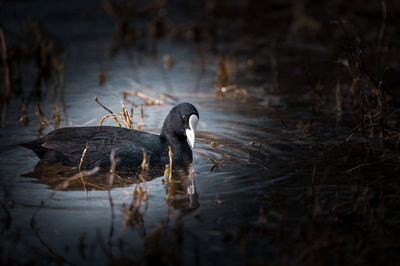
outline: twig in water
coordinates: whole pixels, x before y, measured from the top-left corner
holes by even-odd
[[[352,130],[351,134],[347,137],[346,136],[345,143],[348,143],[356,133],[360,130],[361,126],[361,123],[359,124]]]
[[[47,201],[52,198],[57,191],[61,189],[66,188],[68,187],[70,182],[78,179],[82,176],[90,176],[96,173],[100,170],[100,167],[96,166],[96,167],[90,170],[81,172],[76,174],[73,176],[67,179],[55,187],[53,191],[43,200],[41,202],[39,207],[37,207],[34,213],[31,218],[30,223],[31,227],[34,228],[34,222],[36,217],[38,213],[44,205],[46,201]]]
[[[111,213],[111,222],[110,226],[108,243],[109,247],[109,253],[112,258],[112,239],[114,231],[114,222],[115,218],[114,207],[113,199],[111,195],[111,191],[110,191],[112,187],[115,175],[117,161],[115,158],[115,151],[114,149],[111,151],[110,158],[111,163],[110,168],[110,174],[108,182],[108,188],[107,193],[109,200],[110,207]]]
[[[78,167],[78,171],[81,172],[81,169],[84,159],[85,156],[89,146],[88,147],[88,143],[87,141],[85,149],[83,150],[79,165]],[[80,179],[81,179],[83,186],[83,187],[86,193],[88,192],[87,190],[86,183],[83,176],[82,174]]]
[[[145,93],[134,91],[128,91],[126,90],[122,92],[125,99],[127,95],[132,95],[136,96],[145,100],[148,105],[164,105],[169,104],[163,101],[152,97],[144,94]]]
[[[382,147],[382,151],[384,151],[385,145],[384,147],[385,133],[385,123],[384,118],[385,120],[384,111],[384,102],[385,96],[384,83],[384,79],[386,72],[388,69],[388,67],[387,66],[384,70],[383,76],[381,80],[379,81],[378,86],[379,95],[378,104],[379,118],[379,122],[381,130],[381,136],[382,140],[381,143]]]
[[[384,149],[385,131],[384,130],[384,88],[382,79],[379,83],[379,101],[378,99],[379,105],[379,111],[380,115],[379,119],[381,132],[381,138],[382,152]]]
[[[34,229],[34,232],[39,241],[49,252],[51,254],[56,258],[58,262],[62,264],[65,263],[70,265],[74,265],[65,258],[55,252],[42,238],[39,234],[38,230],[36,228],[32,228]]]
[[[19,120],[24,128],[25,127],[29,124],[29,119],[27,114],[26,105],[27,104],[23,104],[21,110],[22,110],[22,114],[20,118],[19,119]]]
[[[144,125],[143,121],[144,121],[143,109],[143,105],[141,105],[140,114],[140,121],[138,125],[138,130],[142,131],[143,125]]]
[[[142,182],[146,189],[146,193],[148,196],[148,186],[147,186],[145,178],[144,178],[148,170],[149,166],[148,158],[146,153],[143,149],[143,160],[141,166],[141,170],[142,168],[140,175],[139,173],[139,178],[141,182]],[[146,198],[147,200],[147,195]]]
[[[366,163],[363,163],[358,165],[346,171],[346,173],[350,173],[358,169],[363,167],[368,166],[379,164],[384,162],[386,160],[384,159],[374,162]]]
[[[121,100],[122,112],[121,112],[123,120],[125,127],[130,129],[134,129],[133,122],[133,108],[131,108],[130,113],[128,112],[126,107],[125,106]]]
[[[164,99],[165,100],[166,100],[173,102],[177,102],[178,100],[177,98],[169,94],[159,92],[158,94],[157,92],[157,96]]]
[[[64,115],[65,125],[69,125],[67,109],[67,105],[65,104],[64,91],[65,87],[64,76],[66,61],[67,55],[68,54],[64,53],[63,63],[59,65],[59,70],[60,96],[60,102],[63,108]]]
[[[36,104],[37,111],[39,115],[41,121],[41,125],[45,125],[46,127],[48,126],[53,127],[52,125],[43,113],[39,104]]]
[[[61,117],[60,119],[59,108],[58,104],[56,104],[53,112],[53,115],[55,126],[54,125],[55,129],[58,129],[60,125]]]
[[[98,100],[97,96],[95,97],[94,98],[94,99],[100,106],[111,114],[115,120],[119,127],[121,127],[121,125],[117,118],[117,117],[121,118],[119,116],[114,114],[110,109],[105,106]],[[102,121],[106,118],[110,116],[105,117],[103,117],[101,121]]]
[[[105,119],[110,118],[108,117],[113,117],[117,123],[120,128],[121,126],[121,125],[118,120],[119,119],[117,118],[122,119],[119,115],[113,114],[110,114],[103,116],[100,121],[99,124],[101,127]]]
[[[170,145],[168,149],[169,160],[169,164],[166,165],[164,173],[164,177],[165,175],[167,179],[167,182],[171,182],[172,178],[172,154],[173,156]]]
[[[382,0],[381,2],[382,10],[382,22],[379,33],[378,38],[378,46],[381,47],[382,45],[383,40],[386,28],[387,18],[387,9],[386,2]]]
[[[80,171],[84,160],[84,158],[86,154],[87,150],[89,146],[88,147],[88,143],[87,141],[85,149],[83,150],[79,165],[78,170],[79,171]]]
[[[3,27],[0,27],[0,35],[1,49],[2,59],[5,71],[4,73],[5,75],[5,79],[4,77],[6,87],[6,91],[5,95],[3,108],[1,117],[1,121],[3,121],[6,119],[8,104],[9,100],[11,96],[11,73],[10,66],[8,61],[7,48],[5,39],[4,34]]]

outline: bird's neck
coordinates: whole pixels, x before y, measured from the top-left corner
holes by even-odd
[[[174,149],[183,147],[187,145],[188,146],[187,140],[185,135],[180,135],[172,134],[169,132],[162,132],[160,135],[160,137],[164,140],[167,145],[171,146],[171,149],[175,150]]]
[[[186,136],[182,135],[164,134],[159,135],[164,139],[166,145],[170,146],[173,157],[173,162],[176,163],[181,163],[189,161],[191,162],[192,160],[192,151],[188,143],[187,142]],[[191,158],[186,158],[188,156]]]

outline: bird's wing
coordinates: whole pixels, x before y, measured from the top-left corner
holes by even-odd
[[[114,156],[119,166],[135,167],[140,165],[143,159],[143,150],[149,155],[149,151],[142,148],[150,145],[148,142],[157,144],[156,137],[151,134],[148,135],[143,132],[133,132],[127,129],[111,127],[89,127],[87,128],[80,128],[80,130],[71,130],[71,128],[66,128],[52,132],[45,137],[41,139],[40,149],[44,148],[43,154],[47,153],[49,160],[55,157],[58,161],[61,158],[64,162],[78,166],[82,160],[82,167],[107,166],[111,165],[110,156],[114,149]]]
[[[143,156],[146,152],[147,156],[150,153],[144,148],[143,148],[136,144],[126,140],[118,140],[115,144],[113,148],[115,152],[115,158],[117,162],[117,165],[121,167],[139,167],[141,164],[143,160]]]
[[[72,130],[72,128],[64,128],[53,132],[42,138],[42,142],[41,147],[45,148],[53,157],[55,154],[72,164],[78,166],[82,158],[83,167],[87,167],[99,165],[109,164],[109,156],[114,142],[114,136],[110,136],[106,133],[109,131],[94,127],[92,128],[81,128],[81,130]]]

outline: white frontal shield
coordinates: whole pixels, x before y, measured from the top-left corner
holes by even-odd
[[[194,148],[195,136],[195,132],[198,122],[199,119],[198,118],[196,115],[191,115],[189,119],[189,129],[186,129],[185,131],[188,142],[192,148]]]

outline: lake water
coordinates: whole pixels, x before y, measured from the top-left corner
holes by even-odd
[[[130,43],[126,36],[122,40],[137,48],[124,52],[124,46],[114,57],[110,57],[111,45],[119,37],[115,32],[119,19],[109,17],[97,1],[56,2],[52,1],[26,2],[3,3],[2,22],[6,29],[17,31],[23,15],[34,21],[40,20],[47,31],[46,37],[66,46],[64,102],[59,88],[54,94],[50,84],[42,88],[41,110],[52,124],[40,132],[40,119],[33,101],[27,107],[29,122],[24,128],[19,120],[22,104],[29,96],[36,72],[32,64],[26,66],[22,84],[25,89],[19,96],[13,95],[9,104],[7,119],[0,130],[1,142],[1,192],[3,221],[0,238],[1,255],[4,262],[15,262],[45,264],[100,264],[145,263],[198,265],[241,264],[301,264],[394,263],[399,236],[397,164],[388,163],[392,171],[372,167],[360,172],[347,171],[357,166],[359,161],[349,161],[359,140],[356,135],[350,149],[343,141],[353,130],[352,117],[348,109],[341,118],[334,110],[336,79],[343,79],[346,87],[345,71],[332,62],[332,50],[316,44],[297,44],[279,31],[289,23],[287,3],[281,5],[275,22],[284,22],[276,29],[269,24],[269,37],[242,40],[236,45],[232,28],[246,26],[242,21],[230,26],[228,18],[215,21],[218,38],[212,39],[213,33],[200,35],[200,42],[196,42],[196,23],[200,23],[202,16],[185,26],[184,22],[196,8],[203,10],[203,4],[173,2],[168,9],[157,8],[158,2],[133,24],[139,37],[141,30],[151,30],[145,24],[153,16],[167,11],[174,23],[184,24],[176,35],[151,41],[145,38]],[[22,142],[32,140],[54,129],[53,111],[57,103],[60,109],[61,126],[96,126],[107,112],[94,101],[94,97],[114,112],[121,112],[121,100],[129,110],[134,102],[134,128],[140,122],[140,106],[145,100],[132,96],[123,97],[123,91],[138,91],[169,103],[143,107],[143,131],[159,134],[164,119],[175,102],[190,102],[198,108],[200,118],[197,130],[192,174],[186,175],[176,174],[169,184],[164,176],[149,177],[145,184],[136,182],[138,176],[116,177],[109,190],[109,173],[99,172],[59,185],[75,174],[66,167],[37,166],[39,160],[33,152],[17,145]],[[318,74],[329,94],[324,100],[305,82],[304,57],[310,64],[311,71]],[[229,75],[228,86],[218,86],[223,77],[218,66],[221,62],[236,73]],[[99,72],[107,76],[103,85],[99,85]],[[114,120],[109,118],[103,124],[116,126]],[[173,96],[165,100],[158,93]],[[147,200],[139,197],[147,190]],[[207,23],[212,31],[214,22]],[[324,79],[329,73],[335,78]],[[237,4],[227,5],[235,10]],[[220,55],[228,55],[223,62]],[[257,53],[261,46],[267,48]]]

